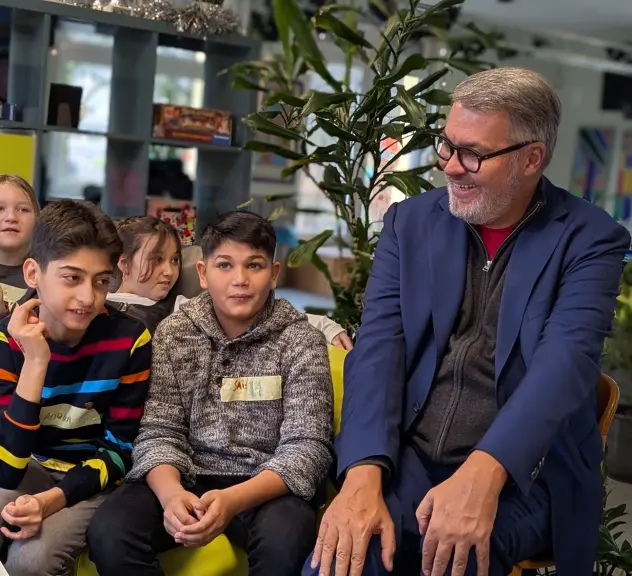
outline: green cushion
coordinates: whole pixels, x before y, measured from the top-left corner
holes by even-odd
[[[221,535],[205,547],[194,549],[179,547],[160,555],[160,562],[167,576],[248,576],[248,564],[246,554],[241,550],[233,547],[225,536]],[[84,552],[77,562],[76,576],[98,576],[95,566],[88,558],[88,554]]]

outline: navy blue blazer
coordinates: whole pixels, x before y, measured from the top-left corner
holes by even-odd
[[[507,269],[498,321],[495,375],[499,414],[476,448],[494,455],[525,494],[538,476],[547,483],[552,499],[554,553],[560,574],[592,574],[601,509],[601,463],[603,455],[596,415],[596,392],[603,342],[611,327],[624,256],[630,245],[630,234],[603,210],[542,179],[544,206],[517,236]],[[386,458],[397,469],[402,439],[426,400],[460,308],[465,281],[468,238],[467,224],[449,213],[447,191],[443,187],[393,205],[386,214],[364,302],[364,311],[355,349],[347,356],[344,374],[344,396],[341,431],[336,441],[339,474],[358,461],[377,456]]]

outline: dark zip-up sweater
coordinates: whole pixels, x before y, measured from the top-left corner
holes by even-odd
[[[539,208],[541,204],[535,203],[522,221],[500,246],[491,260],[478,233],[471,227],[466,278],[461,308],[445,353],[438,367],[434,382],[424,406],[410,433],[410,439],[415,449],[433,461],[443,464],[459,464],[464,461],[489,428],[498,411],[495,381],[495,357],[498,317],[507,266],[517,235]]]

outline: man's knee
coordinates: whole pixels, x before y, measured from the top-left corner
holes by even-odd
[[[72,574],[76,558],[82,550],[77,550],[72,554],[56,546],[55,542],[47,542],[41,535],[29,540],[13,542],[10,546],[5,566],[7,571],[10,575],[29,576],[66,576]]]

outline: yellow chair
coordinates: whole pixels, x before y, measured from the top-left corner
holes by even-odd
[[[598,382],[597,397],[597,413],[599,425],[599,429],[604,447],[606,444],[607,435],[618,406],[620,393],[617,383],[609,375],[601,374]],[[521,562],[512,571],[511,576],[522,576],[523,570],[527,570],[532,571],[553,568],[555,565],[554,559],[545,558],[541,559],[534,559]]]
[[[233,546],[223,534],[203,548],[191,549],[179,547],[160,555],[159,560],[167,576],[248,576],[248,568],[247,555],[240,549]],[[339,430],[342,404],[343,376],[343,368],[346,351],[332,346],[328,346],[334,391],[335,408],[334,417],[334,429],[337,434]],[[79,557],[76,568],[76,576],[98,576],[95,565],[90,561],[87,552]],[[333,487],[328,487],[328,493],[333,498],[335,494]]]

